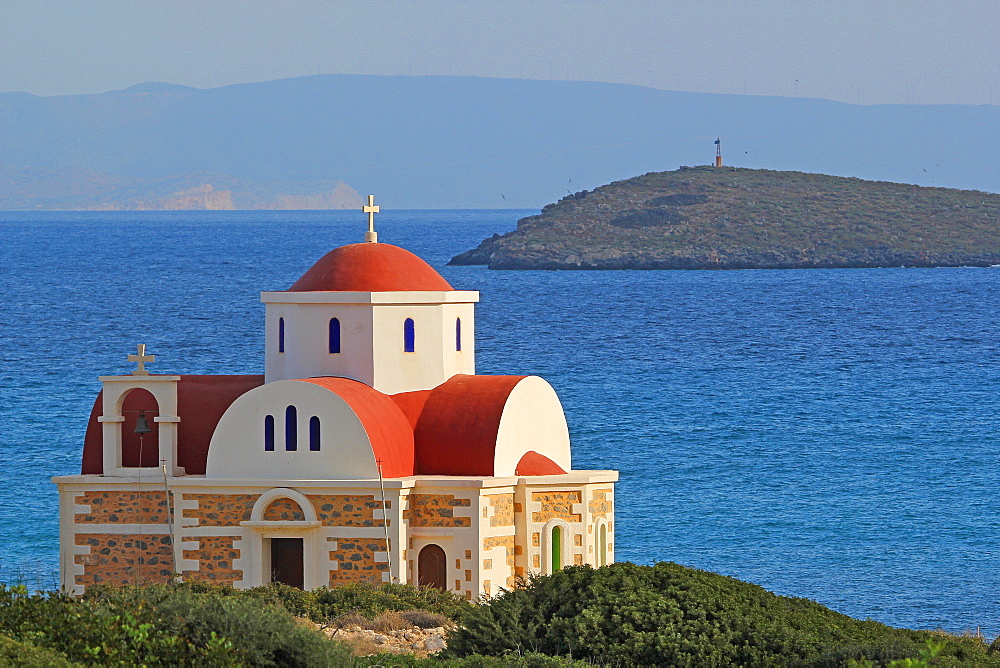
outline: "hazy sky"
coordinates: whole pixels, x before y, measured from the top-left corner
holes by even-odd
[[[206,87],[319,73],[434,74],[621,82],[678,90],[829,98],[854,103],[933,103],[1000,104],[1000,0],[819,1],[809,0],[606,2],[535,0],[530,2],[422,0],[418,1],[228,0],[111,1],[93,0],[1,0],[0,5],[0,91],[23,91],[43,95],[103,92],[150,80]]]

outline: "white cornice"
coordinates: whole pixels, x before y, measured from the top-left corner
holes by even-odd
[[[291,292],[261,292],[261,302],[266,303],[310,304],[379,304],[383,305],[404,304],[475,303],[479,301],[479,291],[454,290],[452,291],[402,291],[380,292],[339,292],[335,291]]]

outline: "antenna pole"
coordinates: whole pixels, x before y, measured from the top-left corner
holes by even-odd
[[[384,487],[384,481],[382,473],[382,460],[377,457],[376,462],[379,475],[379,479],[382,499],[383,519],[383,523],[385,536],[388,565],[388,569],[390,577],[390,582],[393,581],[392,568],[391,548],[388,528],[389,524]]]

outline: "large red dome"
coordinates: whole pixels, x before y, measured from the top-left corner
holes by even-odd
[[[324,291],[346,291],[369,292],[398,291],[449,291],[454,289],[438,272],[423,260],[409,251],[393,245],[381,243],[356,243],[336,248],[322,257],[289,288],[289,292]]]

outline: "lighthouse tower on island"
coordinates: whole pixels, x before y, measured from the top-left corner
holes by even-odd
[[[85,435],[80,475],[54,477],[60,496],[60,565],[63,590],[77,595],[96,583],[139,584],[182,578],[249,588],[276,581],[307,589],[358,581],[411,583],[447,589],[470,599],[514,585],[517,577],[577,564],[605,565],[614,561],[614,470],[572,470],[570,439],[562,406],[553,388],[540,377],[475,375],[474,314],[479,292],[455,289],[429,264],[402,248],[378,242],[373,220],[378,208],[369,196],[366,242],[339,247],[324,255],[286,291],[263,292],[265,338],[264,375],[156,375],[145,367],[156,359],[139,346],[131,375],[103,377]]]

